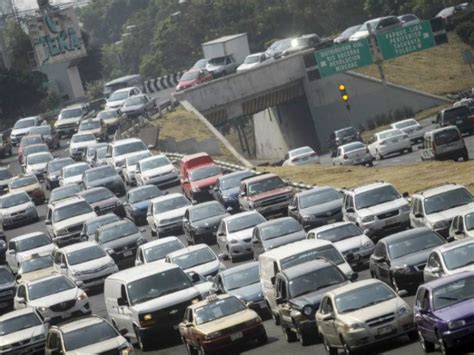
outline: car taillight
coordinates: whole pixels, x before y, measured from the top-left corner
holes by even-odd
[[[343,159],[348,159],[348,155],[346,154],[344,154],[343,157]]]

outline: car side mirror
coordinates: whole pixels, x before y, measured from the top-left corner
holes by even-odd
[[[270,281],[272,285],[276,285],[275,284],[276,279],[274,275],[273,277],[271,277]]]
[[[275,300],[277,305],[285,303],[285,299],[283,297],[279,296],[278,298],[277,296]]]
[[[402,196],[405,198],[408,198],[409,197],[409,193],[407,192],[403,192]]]
[[[51,220],[45,220],[45,225],[51,225]]]
[[[353,282],[357,280],[358,278],[358,273],[356,272],[354,272],[350,275],[349,280]]]
[[[127,300],[121,297],[117,299],[117,302],[118,306],[128,306],[128,304]]]
[[[364,235],[365,235],[370,238],[370,237],[374,236],[374,231],[371,229],[365,229],[364,231]]]
[[[430,272],[434,274],[439,274],[441,270],[440,271],[440,267],[436,266],[437,267],[430,268],[432,269],[428,271],[432,271]]]
[[[18,282],[21,278],[21,275],[19,274],[18,273],[15,277]]]
[[[354,208],[350,207],[346,209],[346,212],[349,213],[354,213],[355,212]]]
[[[328,313],[330,314],[324,314],[326,315],[322,316],[321,320],[324,321],[328,321],[335,320],[335,317],[333,313]]]
[[[62,351],[58,348],[53,348],[55,349],[50,349],[50,354],[53,355],[61,355],[62,353]]]
[[[21,304],[25,304],[26,302],[24,297],[18,297],[17,299],[17,303]]]
[[[8,249],[8,254],[12,255],[16,254],[16,251],[14,249],[10,249],[9,251]]]
[[[400,290],[397,292],[398,296],[403,297],[407,296],[408,295],[408,291],[406,290]]]
[[[253,308],[255,304],[254,303],[253,301],[250,301],[246,303],[246,307],[251,309],[252,308]]]
[[[465,233],[461,230],[459,229],[455,231],[454,234],[457,235],[461,235]]]
[[[84,282],[81,280],[76,281],[75,283],[78,288],[82,288],[84,286]]]
[[[288,206],[288,210],[293,211],[297,210],[296,209],[296,206],[290,205]]]
[[[190,328],[194,327],[194,324],[189,322],[187,323],[185,323],[185,327],[188,328]]]
[[[245,192],[241,192],[239,195],[241,196],[239,197],[245,197],[246,195],[246,193]]]
[[[66,269],[67,267],[68,266],[64,263],[61,263],[60,266],[61,269]]]
[[[226,211],[230,213],[232,213],[233,209],[233,208],[229,206],[230,207],[227,207]]]
[[[252,244],[256,244],[254,245],[260,244],[260,240],[255,238],[256,239],[252,239]]]
[[[209,276],[206,277],[206,280],[209,282],[213,282],[214,281],[214,277],[209,275]],[[197,276],[198,280],[196,281],[199,281],[199,276],[198,278]]]
[[[423,218],[423,214],[419,212],[413,215],[415,216],[413,217],[418,218]]]
[[[372,257],[375,262],[380,263],[385,261],[386,260],[384,256],[375,256],[373,255]]]
[[[119,333],[123,336],[124,336],[128,334],[128,330],[125,328],[121,329],[120,328]]]

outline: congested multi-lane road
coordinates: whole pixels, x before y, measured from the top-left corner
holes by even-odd
[[[297,343],[287,343],[279,326],[275,326],[271,319],[265,321],[265,325],[269,339],[268,345],[258,347],[254,344],[248,344],[236,349],[230,349],[229,352],[233,351],[251,354],[306,354],[310,353],[325,354],[324,346],[318,341],[311,345],[304,347]],[[389,354],[422,354],[423,352],[417,342],[409,342],[408,337],[402,337],[391,341],[387,341],[372,349],[374,353]],[[44,220],[46,212],[46,205],[40,205],[38,209],[40,221],[36,223],[5,231],[8,240],[12,237],[36,231],[46,231]],[[149,354],[185,354],[186,350],[177,337],[176,339],[167,339],[165,343],[158,343],[155,350],[146,353]],[[103,294],[98,292],[89,295],[93,313],[107,317],[104,301]],[[13,174],[19,174],[21,171],[16,155],[14,153],[13,156],[3,160],[3,165],[9,164]],[[67,141],[63,140],[61,149],[52,152],[55,157],[63,157],[68,156]],[[367,269],[358,270],[360,279],[365,279],[370,277],[369,273]],[[405,298],[410,305],[413,305],[413,296],[409,296]],[[146,229],[145,235],[148,240],[152,239],[148,228]],[[169,189],[170,192],[176,192],[180,191],[180,187],[174,187]],[[228,261],[224,261],[227,268],[234,266]],[[181,240],[185,243],[184,236],[179,236]],[[217,247],[214,244],[213,249],[218,253]],[[141,350],[137,350],[137,354],[141,354]]]

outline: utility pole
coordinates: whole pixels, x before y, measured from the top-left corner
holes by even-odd
[[[370,23],[368,23],[367,26],[369,34],[369,41],[371,46],[372,54],[374,59],[374,63],[377,65],[382,83],[385,87],[386,85],[386,80],[383,68],[383,58],[378,48],[375,34]]]

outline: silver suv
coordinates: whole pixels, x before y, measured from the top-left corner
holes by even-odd
[[[353,222],[364,230],[369,230],[379,238],[396,232],[408,228],[410,224],[409,217],[410,206],[408,202],[404,197],[409,195],[404,192],[403,197],[392,184],[380,181],[357,186],[345,191],[342,211],[344,220]]]
[[[410,223],[412,227],[420,227],[425,226],[437,232],[447,239],[449,232],[449,228],[453,218],[474,207],[474,199],[471,193],[463,185],[453,184],[447,184],[415,193],[412,197],[410,216]]]

